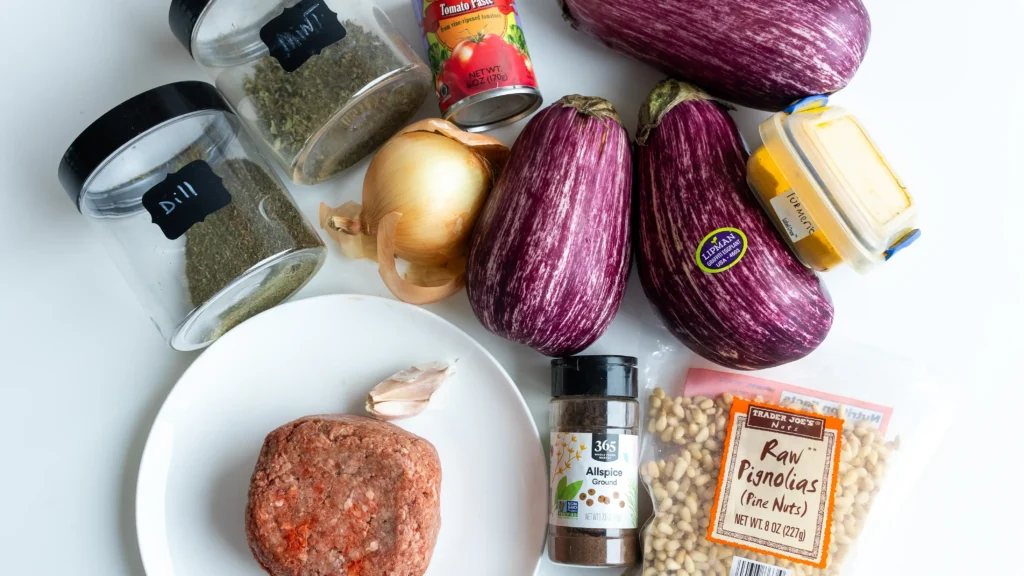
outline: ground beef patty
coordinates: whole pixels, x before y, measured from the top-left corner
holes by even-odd
[[[440,496],[441,466],[436,450],[428,441],[388,423],[355,416],[310,416],[285,425],[270,433],[265,440],[251,480],[246,515],[246,534],[255,559],[273,576],[420,576],[427,570],[440,526]]]

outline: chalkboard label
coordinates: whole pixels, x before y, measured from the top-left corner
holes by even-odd
[[[343,39],[347,33],[336,15],[323,0],[301,0],[265,25],[260,32],[261,39],[286,72],[292,72],[298,69],[310,58],[321,53],[324,49]]]
[[[188,231],[194,224],[204,221],[207,217],[230,204],[233,199],[221,180],[205,161],[195,161],[174,173],[145,193],[142,200],[143,205],[152,217],[152,221],[160,227],[164,235],[170,240],[178,239]]]

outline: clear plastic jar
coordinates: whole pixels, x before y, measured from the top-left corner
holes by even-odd
[[[430,71],[378,6],[367,0],[174,0],[170,10],[170,27],[252,131],[266,146],[270,154],[297,184],[315,184],[341,172],[373,151],[408,122],[432,90]]]
[[[327,250],[313,227],[302,216],[288,192],[241,127],[239,121],[213,86],[199,82],[182,82],[147,91],[114,108],[86,129],[65,153],[58,175],[68,194],[104,240],[113,259],[164,337],[179,351],[202,348],[242,321],[289,298],[321,268]]]
[[[640,561],[638,530],[639,427],[640,409],[637,396],[637,358],[619,356],[579,356],[552,360],[552,400],[550,405],[551,446],[550,491],[551,501],[548,538],[548,558],[557,563],[585,566],[630,566]]]
[[[922,234],[917,227],[918,207],[905,186],[858,120],[845,109],[830,104],[827,96],[814,96],[802,100],[766,119],[760,126],[763,145],[753,152],[748,162],[748,179],[759,201],[794,253],[804,265],[817,271],[828,271],[845,262],[861,273],[872,270],[915,242]]]

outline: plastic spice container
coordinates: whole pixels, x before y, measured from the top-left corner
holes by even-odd
[[[846,262],[862,273],[889,259],[921,236],[916,227],[917,207],[903,184],[856,119],[841,107],[829,106],[827,97],[817,96],[799,102],[763,122],[759,128],[764,145],[753,152],[748,165],[748,179],[765,209],[798,257],[807,266],[820,272]]]
[[[551,560],[558,563],[586,566],[628,566],[639,561],[638,520],[639,409],[636,358],[619,356],[580,356],[552,360],[552,399],[550,407],[551,444],[550,461],[550,504],[548,551]]]
[[[303,218],[280,179],[259,155],[256,146],[241,129],[239,121],[213,86],[199,82],[184,82],[160,87],[139,95],[114,108],[86,129],[68,149],[59,167],[59,179],[74,202],[104,240],[112,257],[165,338],[177,349],[190,350],[205,347],[236,324],[293,296],[321,266],[327,250],[312,226]]]
[[[431,90],[431,72],[394,27],[384,12],[370,1],[357,0],[173,0],[170,10],[170,25],[173,32],[210,76],[241,118],[296,183],[313,185],[341,172],[366,156],[407,123]]]

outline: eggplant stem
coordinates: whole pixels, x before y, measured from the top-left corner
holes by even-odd
[[[565,0],[558,0],[559,5],[563,19],[567,22],[574,28],[576,28],[577,24],[575,17],[571,13]]]
[[[582,115],[597,118],[601,120],[605,120],[610,119],[622,125],[621,119],[611,102],[603,98],[583,96],[578,94],[572,94],[564,97],[557,102],[561,106],[574,109]]]
[[[641,108],[639,115],[636,142],[640,145],[645,145],[650,133],[659,125],[666,114],[676,106],[684,102],[692,100],[712,100],[729,109],[733,109],[731,105],[712,96],[701,89],[691,84],[670,78],[663,80],[654,88]]]

